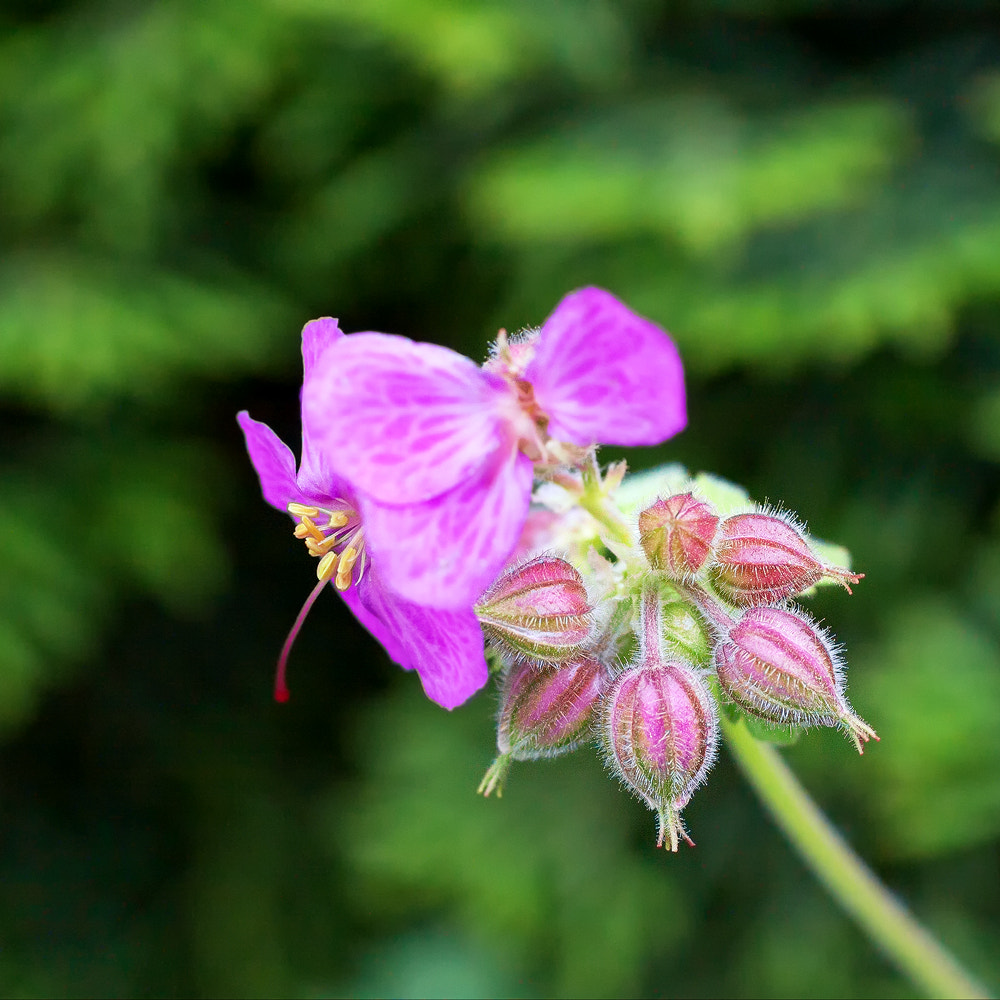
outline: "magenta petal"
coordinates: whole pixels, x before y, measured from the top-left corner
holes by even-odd
[[[323,317],[306,323],[302,331],[302,350],[304,375],[308,376],[322,354],[333,344],[342,339],[345,335],[339,328],[337,318]]]
[[[535,397],[550,420],[548,431],[553,438],[584,446],[597,443],[631,446],[656,444],[678,433],[687,423],[682,362],[671,339],[659,326],[634,313],[610,293],[590,286],[566,296],[543,325],[534,357],[525,374],[533,386]]]
[[[397,507],[381,504],[362,495],[359,499],[368,546],[387,587],[407,600],[439,608],[457,608],[471,605],[493,580],[507,561],[519,537],[530,502],[533,466],[525,455],[513,452],[498,466],[426,503]]]
[[[376,333],[349,335],[319,359],[305,383],[303,393],[303,420],[313,447],[328,456],[331,468],[370,496],[384,503],[420,503],[444,492],[478,472],[487,456],[497,451],[503,442],[504,425],[499,414],[507,391],[465,357],[439,345],[415,343],[403,337]]]
[[[471,609],[447,611],[429,609],[406,603],[399,606],[404,643],[408,648],[425,692],[431,700],[449,710],[463,703],[486,684],[489,675],[484,653],[484,641],[479,623]]]
[[[308,322],[302,329],[302,349],[304,381],[308,378],[319,359],[332,347],[343,339],[346,335],[339,329],[338,320],[328,317],[324,317]],[[300,471],[300,482],[305,486],[322,490],[322,486],[333,478],[321,453],[312,440],[307,423],[303,420],[302,429],[302,455]]]
[[[416,669],[428,698],[448,709],[452,709],[466,700],[486,683],[488,676],[482,632],[471,608],[448,610],[431,609],[399,598],[383,589],[377,577],[367,587],[363,586],[351,608],[365,626],[382,643],[390,657],[406,669]],[[361,612],[376,622],[378,628],[372,628]],[[353,586],[344,594],[345,598],[354,591]],[[382,635],[392,636],[388,644]]]
[[[345,591],[337,591],[359,622],[382,646],[391,659],[405,669],[412,669],[413,665],[405,646],[401,642],[398,635],[386,620],[382,587],[373,570],[369,567],[361,580],[356,583]]]
[[[286,512],[288,503],[301,498],[296,483],[295,460],[291,451],[266,424],[253,420],[246,411],[241,411],[237,418],[244,435],[250,459],[258,475],[264,499],[276,509]]]

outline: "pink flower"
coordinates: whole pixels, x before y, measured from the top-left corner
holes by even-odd
[[[290,513],[297,522],[295,533],[317,559],[318,583],[302,609],[282,652],[274,693],[280,701],[287,698],[283,672],[290,646],[309,608],[328,582],[332,582],[357,619],[382,645],[391,658],[406,669],[415,669],[429,698],[449,709],[462,703],[486,682],[488,674],[481,630],[472,608],[432,609],[405,598],[386,588],[378,557],[370,552],[366,537],[368,529],[358,496],[350,483],[331,469],[321,448],[322,437],[304,409],[302,432],[302,458],[297,472],[293,454],[271,429],[243,412],[237,416],[266,501],[280,511]],[[305,377],[345,340],[334,319],[319,319],[305,325],[302,343]]]
[[[655,445],[679,432],[686,424],[683,370],[675,346],[662,329],[632,312],[608,292],[591,287],[566,295],[539,331],[508,343],[502,333],[496,354],[482,368],[447,348],[380,333],[360,333],[345,337],[318,359],[303,382],[303,421],[331,470],[353,486],[369,549],[388,588],[408,600],[443,608],[467,608],[498,575],[516,544],[528,510],[535,464],[558,463],[569,452],[565,445],[586,448],[594,444]]]

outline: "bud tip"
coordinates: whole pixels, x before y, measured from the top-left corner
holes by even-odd
[[[859,755],[864,755],[864,746],[871,738],[880,743],[880,739],[875,730],[856,715],[851,714],[844,717],[842,721],[858,751]]]
[[[497,799],[502,797],[503,784],[510,766],[511,754],[501,754],[494,761],[488,769],[477,789],[477,793],[487,798],[495,791]]]

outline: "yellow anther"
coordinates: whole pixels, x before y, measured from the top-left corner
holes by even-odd
[[[317,578],[321,581],[328,581],[333,575],[336,570],[338,561],[338,555],[334,552],[329,552],[321,558],[317,566]],[[337,575],[339,587],[340,572]]]
[[[308,515],[303,515],[301,521],[301,525],[305,525],[306,533],[317,541],[322,541],[325,537],[322,531],[319,529]]]
[[[345,513],[341,511],[330,513],[328,522],[326,526],[327,529],[343,527],[349,523],[349,516]]]
[[[335,583],[336,588],[342,591],[348,589],[352,582],[353,570],[354,566],[359,554],[357,549],[352,546],[348,546],[341,555]]]
[[[336,536],[329,536],[317,542],[313,537],[306,537],[305,542],[306,546],[310,554],[316,556],[322,556],[329,552],[337,542]]]
[[[305,517],[315,517],[320,513],[319,508],[312,506],[293,502],[288,504],[287,511],[294,516]]]
[[[295,526],[294,532],[294,536],[298,538],[303,538],[309,535],[309,528],[304,524],[300,523]]]

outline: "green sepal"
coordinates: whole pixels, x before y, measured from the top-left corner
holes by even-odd
[[[710,662],[713,642],[711,634],[702,617],[691,604],[682,600],[669,600],[662,605],[663,625],[662,633],[665,652],[672,657],[676,656],[694,665],[707,666]]]
[[[485,651],[485,656],[490,676],[495,676],[503,673],[507,666],[508,661],[503,651],[495,646],[487,645]]]

